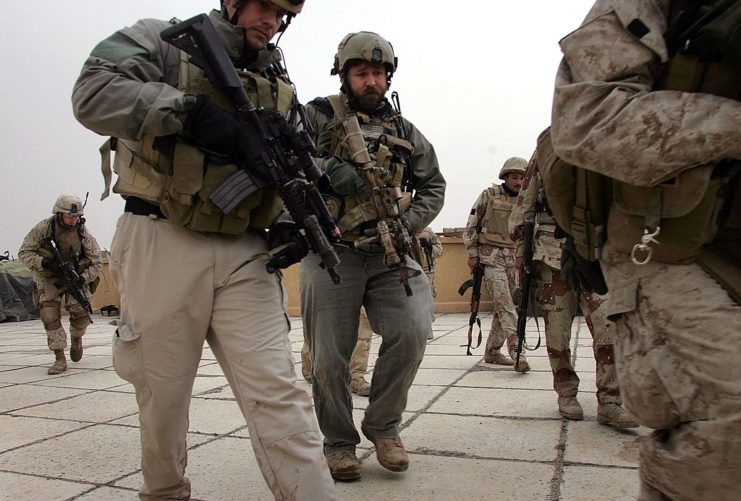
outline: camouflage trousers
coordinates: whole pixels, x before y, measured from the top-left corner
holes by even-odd
[[[47,335],[47,343],[50,351],[63,350],[67,347],[67,334],[63,325],[61,316],[62,302],[64,298],[64,308],[69,313],[70,333],[71,338],[80,338],[85,334],[87,327],[91,322],[90,317],[84,307],[75,300],[71,295],[65,294],[50,280],[37,280],[37,289],[34,301],[37,307]],[[85,293],[89,301],[92,301],[92,296],[85,285]]]
[[[484,282],[493,303],[492,320],[491,326],[485,349],[486,353],[498,352],[506,341],[508,346],[508,353],[514,358],[513,353],[517,343],[516,327],[517,323],[517,315],[512,298],[512,294],[517,286],[517,273],[513,257],[510,249],[497,248],[487,259],[482,261],[485,265]]]
[[[547,350],[552,371],[554,388],[559,396],[574,396],[578,393],[579,379],[572,364],[570,347],[572,322],[577,312],[577,304],[580,305],[593,340],[593,350],[596,363],[596,375],[597,397],[599,403],[622,403],[618,386],[613,345],[616,326],[607,320],[605,310],[602,306],[607,297],[584,292],[578,293],[572,289],[568,281],[560,276],[560,271],[538,260],[535,267],[538,302],[543,309]]]
[[[741,499],[741,331],[741,308],[716,281],[697,265],[672,265],[653,263],[638,267],[628,261],[606,267],[609,287],[617,279],[632,280],[633,285],[621,297],[626,305],[634,308],[616,316],[616,353],[620,381],[627,408],[640,424],[655,429],[651,435],[640,443],[641,500],[688,500],[707,499],[728,501]]]

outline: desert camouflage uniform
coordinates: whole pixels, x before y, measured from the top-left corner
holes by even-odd
[[[615,329],[613,324],[607,320],[604,305],[606,297],[580,290],[574,290],[567,279],[561,276],[561,257],[563,250],[564,239],[555,237],[556,224],[552,215],[548,213],[542,181],[534,158],[530,163],[516,204],[510,217],[511,234],[519,234],[526,218],[536,221],[533,255],[537,301],[543,310],[548,355],[553,374],[555,391],[562,397],[575,397],[578,391],[579,379],[572,364],[570,346],[572,322],[577,312],[577,304],[580,306],[593,339],[593,347],[596,369],[597,400],[601,404],[621,404],[614,360],[613,342]],[[522,253],[522,240],[516,240],[519,257]]]
[[[620,383],[626,405],[640,423],[657,430],[641,444],[641,500],[741,499],[741,306],[694,260],[686,264],[669,264],[655,260],[637,267],[621,245],[627,244],[609,236],[610,231],[601,262],[610,291],[608,313],[617,323],[616,352]],[[741,102],[707,93],[651,90],[669,52],[662,36],[667,28],[669,0],[635,2],[598,0],[581,27],[560,41],[564,57],[557,76],[551,133],[555,152],[567,161],[633,185],[653,186],[695,166],[714,164],[724,159],[741,160]],[[618,205],[612,204],[610,220],[620,216]],[[738,190],[732,203],[739,203]]]
[[[495,211],[495,217],[502,220],[504,229],[507,229],[507,220],[517,198],[508,194],[502,185],[495,184],[482,192],[471,210],[463,236],[463,240],[467,250],[468,257],[477,257],[484,266],[484,282],[493,302],[492,322],[485,349],[486,353],[498,352],[506,340],[510,357],[514,359],[517,342],[516,328],[517,316],[511,293],[517,288],[517,276],[514,259],[514,246],[506,231],[489,237],[484,236],[484,232],[479,230],[487,210],[491,210],[490,205],[495,203],[499,206]]]
[[[436,287],[434,279],[435,275],[435,259],[443,255],[443,247],[437,235],[432,229],[431,227],[427,227],[416,236],[421,239],[423,238],[428,239],[432,246],[431,256],[428,256],[424,249],[421,250],[419,262],[429,281],[433,297],[436,297]]]
[[[100,248],[96,240],[84,226],[66,227],[56,220],[56,215],[39,222],[26,236],[18,253],[19,260],[34,272],[34,279],[37,285],[38,307],[46,331],[48,346],[51,351],[64,350],[67,345],[67,335],[61,321],[62,298],[70,317],[70,337],[81,338],[85,333],[87,327],[91,322],[88,312],[71,295],[67,294],[58,285],[60,277],[43,268],[41,263],[44,258],[53,258],[54,254],[48,242],[52,235],[52,222],[54,226],[54,235],[56,243],[65,261],[73,262],[79,259],[76,270],[84,282],[83,288],[88,300],[92,303],[92,295],[89,284],[97,278],[103,267]]]

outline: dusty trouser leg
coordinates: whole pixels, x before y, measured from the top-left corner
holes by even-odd
[[[635,309],[615,318],[617,333],[615,342],[618,376],[625,405],[640,424],[657,430],[641,442],[640,473],[646,499],[661,499],[657,493],[674,500],[708,499],[719,500],[741,500],[741,484],[738,480],[741,469],[741,361],[741,307],[706,273],[697,265],[669,265],[650,263],[639,268],[626,263],[625,270],[619,266],[607,272],[629,274],[638,280]]]
[[[223,273],[216,273],[215,282],[220,285],[215,292],[213,314],[207,340],[224,371],[247,422],[253,449],[262,474],[276,499],[295,500],[337,499],[333,483],[322,452],[322,443],[309,394],[296,383],[288,334],[290,329],[279,275],[266,272],[265,261],[261,256],[248,263],[244,258],[257,250],[266,251],[263,240],[249,235],[246,241],[232,241],[216,249],[218,261],[222,263]]]
[[[70,335],[71,339],[70,358],[75,362],[79,361],[82,357],[83,353],[82,338],[86,331],[87,326],[92,323],[87,311],[79,304],[73,300],[68,302],[66,307],[70,315]]]
[[[492,363],[506,363],[506,357],[497,357],[497,354],[506,340],[510,346],[513,336],[516,340],[516,324],[517,318],[510,288],[510,276],[507,271],[509,264],[505,254],[506,250],[498,249],[490,256],[491,264],[485,265],[484,281],[493,303],[492,320],[490,332],[486,342],[485,355],[485,361]],[[510,348],[510,357],[513,352]]]
[[[40,303],[39,313],[47,335],[47,342],[48,346],[51,351],[64,350],[67,344],[67,334],[61,322],[61,302],[58,300],[42,300]]]
[[[310,342],[313,381],[312,388],[317,419],[324,437],[324,451],[326,456],[341,452],[354,453],[360,438],[353,421],[349,361],[357,340],[358,324],[367,279],[364,269],[364,259],[355,251],[344,252],[342,259],[336,270],[342,279],[341,284],[334,284],[328,274],[320,265],[320,259],[312,253],[302,261],[299,287],[304,335]]]
[[[596,377],[597,399],[600,404],[622,404],[618,385],[613,343],[615,338],[615,325],[607,320],[604,304],[606,300],[605,296],[583,292],[580,295],[580,303],[588,327],[593,337],[593,351],[596,364]]]

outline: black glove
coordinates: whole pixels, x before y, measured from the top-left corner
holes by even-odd
[[[325,164],[325,171],[329,178],[333,189],[338,194],[344,196],[354,195],[360,193],[369,198],[371,193],[369,187],[360,177],[355,166],[337,157],[332,157],[327,160]]]
[[[573,289],[577,291],[581,290],[603,295],[607,293],[607,285],[603,275],[598,261],[590,261],[581,257],[576,250],[573,237],[567,236],[564,242],[563,251],[561,258],[561,276],[567,280]]]
[[[271,256],[267,267],[269,272],[273,272],[279,269],[284,269],[300,261],[308,254],[309,248],[306,240],[299,230],[297,224],[290,222],[279,223],[270,228],[268,235],[268,247],[271,251],[280,247],[276,252],[270,252]]]
[[[47,257],[44,257],[41,262],[42,268],[56,274],[58,274],[60,270],[60,268],[57,262]]]
[[[433,248],[431,241],[428,238],[422,237],[419,240],[420,246],[424,249],[428,250],[431,252]]]
[[[216,105],[205,95],[198,95],[195,105],[186,117],[182,134],[187,140],[206,153],[211,161],[216,164],[237,163],[246,167],[254,164],[255,153],[259,148],[256,131],[248,124],[242,125],[233,114],[227,112]]]

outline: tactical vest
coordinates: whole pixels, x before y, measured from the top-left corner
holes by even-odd
[[[209,195],[238,169],[238,165],[230,164],[208,168],[208,159],[198,148],[178,139],[170,153],[154,149],[155,136],[144,136],[141,141],[118,139],[104,144],[101,151],[106,188],[102,198],[108,195],[110,183],[110,150],[116,151],[113,169],[119,177],[112,191],[125,196],[134,196],[158,205],[165,217],[194,231],[242,234],[248,228],[264,229],[270,226],[282,209],[282,203],[275,190],[270,188],[257,191],[246,198],[229,214],[225,214],[209,200]],[[288,116],[293,102],[293,91],[290,85],[281,79],[268,79],[252,71],[237,70],[249,97],[258,108],[275,109]],[[206,94],[217,105],[227,111],[234,112],[234,106],[226,93],[213,87],[202,70],[187,61],[187,55],[182,51],[178,88],[188,94]]]
[[[488,200],[486,210],[481,220],[478,240],[478,244],[491,245],[498,247],[514,247],[514,243],[509,237],[508,220],[518,197],[511,197],[507,194],[502,186],[497,185],[487,189]]]
[[[730,224],[736,225],[728,232],[738,238],[738,221],[741,217],[739,203],[741,184],[724,175],[716,165],[701,166],[686,170],[671,180],[654,187],[641,187],[620,182],[590,171],[568,164],[555,155],[548,128],[538,139],[536,155],[552,210],[559,225],[574,237],[577,250],[585,259],[599,259],[602,246],[608,234],[611,246],[618,250],[632,255],[637,263],[653,260],[673,264],[692,262],[701,254],[705,245],[713,241],[719,229]],[[718,62],[702,62],[697,55],[678,52],[665,64],[654,89],[707,93],[739,100],[741,91],[741,66],[729,56]],[[732,39],[730,34],[741,21],[741,4],[734,5],[704,28],[714,32],[717,38]],[[647,245],[643,238],[658,230],[655,241]],[[739,169],[727,168],[728,173],[737,173]],[[720,213],[725,220],[717,220]]]
[[[413,153],[414,149],[409,141],[399,138],[396,122],[396,116],[385,116],[381,119],[351,110],[342,94],[327,97],[334,113],[334,120],[329,126],[332,132],[332,141],[329,152],[330,156],[336,156],[358,165],[358,158],[362,152],[358,148],[363,148],[370,153],[372,164],[382,172],[384,191],[393,202],[398,204],[400,213],[406,212],[411,204],[411,194],[402,190],[405,168],[405,164],[401,159]],[[360,194],[339,198],[325,195],[325,200],[330,211],[336,219],[344,240],[352,241],[359,238],[361,225],[375,223],[381,217],[372,201]],[[359,125],[362,136],[362,143],[348,135],[347,121],[356,120]],[[360,177],[365,180],[364,176],[359,172]]]

